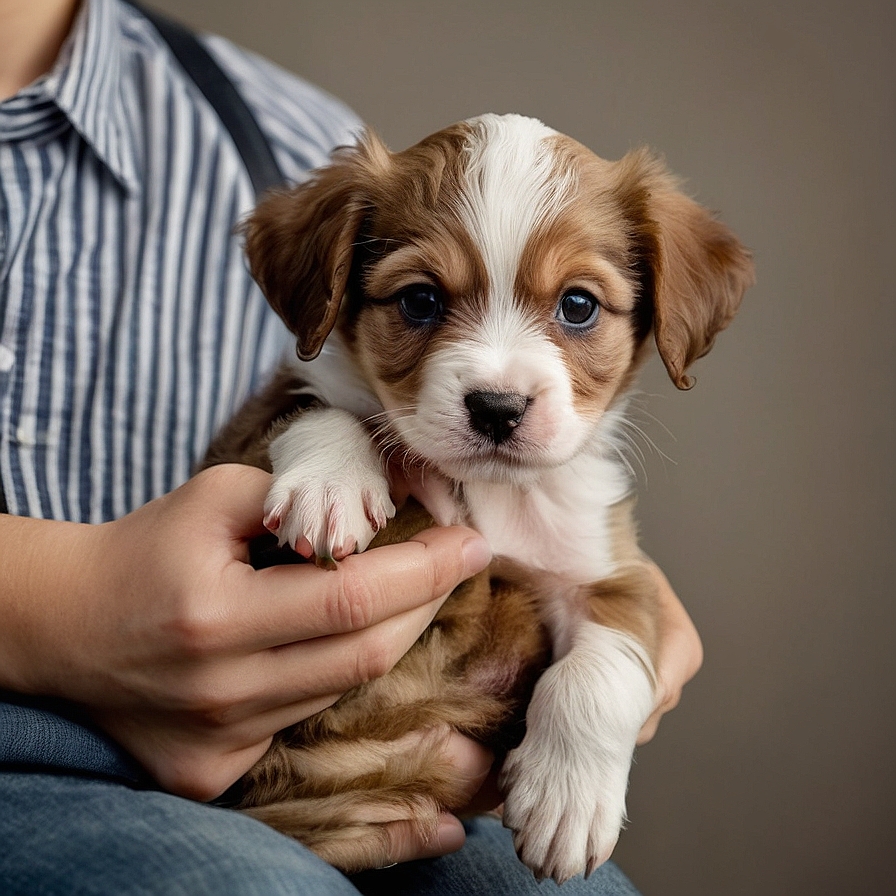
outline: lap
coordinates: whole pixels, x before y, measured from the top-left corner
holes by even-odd
[[[198,896],[205,893],[238,896],[270,896],[295,893],[304,896],[357,896],[357,890],[341,874],[295,842],[241,813],[196,803],[161,792],[133,790],[116,782],[66,775],[0,773],[0,877],[5,895],[33,894],[157,894],[163,896]]]
[[[438,859],[408,863],[379,871],[366,872],[353,878],[356,885],[365,896],[483,896],[547,896],[553,892],[567,896],[638,896],[638,892],[624,874],[612,862],[601,866],[586,880],[580,875],[559,887],[552,881],[537,881],[532,874],[516,857],[510,833],[497,818],[486,816],[466,821],[467,841],[459,852]]]
[[[461,852],[438,859],[411,863],[358,875],[351,881],[297,843],[241,813],[199,804],[157,791],[133,790],[119,783],[87,777],[0,771],[0,880],[9,896],[38,892],[46,894],[164,894],[168,896],[226,893],[230,896],[279,896],[284,893],[299,896],[374,896],[378,893],[453,896],[546,894],[556,889],[551,882],[538,883],[514,855],[510,835],[495,818],[479,818],[467,823],[468,840]],[[609,863],[585,881],[580,878],[563,885],[563,896],[638,896],[619,869]]]

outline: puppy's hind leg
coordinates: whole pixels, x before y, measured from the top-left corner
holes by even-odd
[[[250,780],[240,809],[304,844],[328,862],[348,874],[393,863],[395,842],[389,826],[399,822],[412,825],[421,843],[434,842],[444,808],[459,807],[466,797],[458,788],[456,773],[445,749],[448,730],[436,728],[390,741],[367,740],[329,745],[324,743],[298,748],[279,743],[250,774]]]

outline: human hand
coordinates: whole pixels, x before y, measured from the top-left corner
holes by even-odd
[[[497,771],[494,767],[494,755],[488,748],[456,732],[451,732],[445,740],[444,751],[455,771],[455,783],[460,805],[453,807],[453,812],[463,815],[486,812],[496,808],[501,801],[497,785]],[[434,837],[428,838],[422,835],[418,824],[410,820],[394,821],[385,826],[391,842],[382,865],[436,857],[457,851],[463,845],[466,835],[462,824],[456,814],[444,811]],[[427,732],[421,732],[421,740]]]
[[[650,564],[658,586],[660,614],[658,629],[659,635],[658,659],[656,665],[657,683],[655,709],[642,727],[637,740],[637,745],[643,745],[653,738],[663,715],[678,705],[684,686],[698,673],[703,661],[703,649],[700,637],[690,617],[663,573],[655,564]]]
[[[41,614],[23,614],[24,600],[16,608],[14,646],[30,645],[28,669],[12,683],[21,691],[62,697],[77,702],[167,790],[196,799],[211,799],[225,790],[265,752],[275,732],[330,705],[347,689],[387,672],[412,645],[456,584],[485,567],[489,557],[481,537],[463,528],[429,530],[404,543],[348,557],[335,572],[304,565],[254,570],[248,563],[248,542],[262,531],[262,509],[270,477],[250,467],[225,466],[208,469],[177,490],[114,522],[97,526],[60,525],[53,529],[58,561],[39,570],[37,560],[27,566],[29,594],[44,595]]]

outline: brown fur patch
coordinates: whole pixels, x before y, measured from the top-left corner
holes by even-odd
[[[613,576],[585,587],[586,600],[594,620],[609,627],[632,635],[644,646],[653,663],[657,658],[658,644],[657,615],[656,611],[658,587],[656,578],[647,559],[639,548],[637,526],[634,513],[636,500],[632,497],[610,508],[610,526],[616,571]]]

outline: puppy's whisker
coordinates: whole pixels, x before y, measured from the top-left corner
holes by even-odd
[[[386,410],[368,416],[361,421],[366,425],[378,425],[384,421],[387,423],[395,419],[406,418],[413,415],[417,409],[413,406]]]
[[[668,437],[675,441],[675,436],[667,426],[657,417],[647,410],[640,395],[637,395],[633,403],[633,414],[625,418],[624,423],[633,438],[653,452],[665,462],[673,464],[677,463],[671,456],[661,449],[655,440],[648,434],[647,429],[640,421],[644,420],[648,426],[658,425]]]
[[[662,450],[639,422],[630,416],[625,416],[620,421],[611,446],[619,459],[627,468],[632,476],[636,476],[635,461],[642,477],[646,485],[648,477],[647,453],[651,452],[660,458],[665,463],[676,464],[675,460]]]

